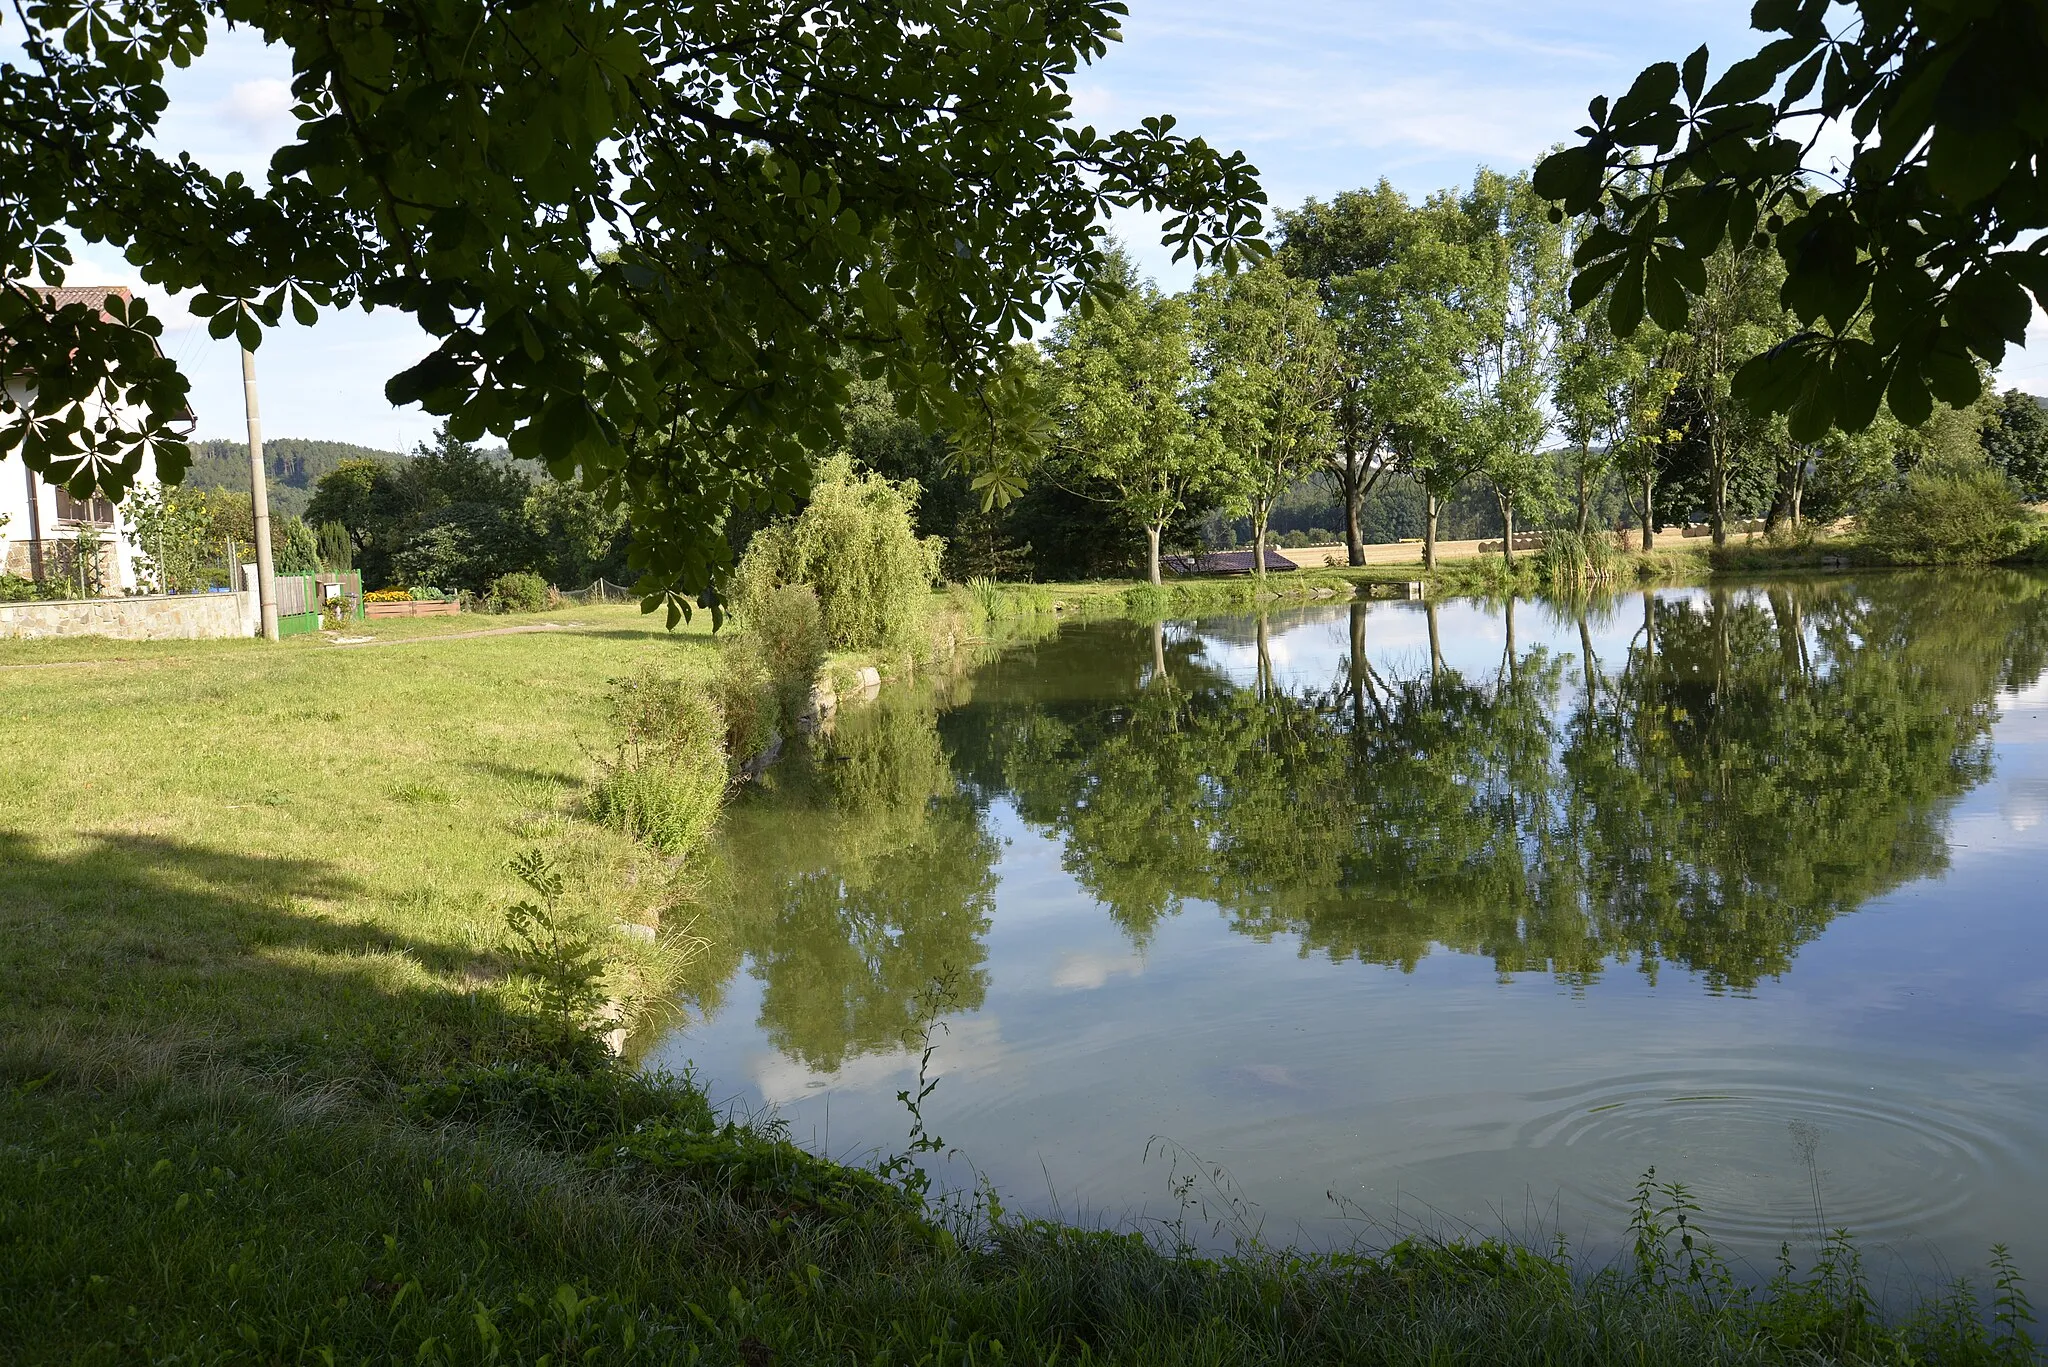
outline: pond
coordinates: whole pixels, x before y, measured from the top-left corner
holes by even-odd
[[[841,713],[830,735],[784,761],[734,806],[707,894],[708,989],[646,1053],[646,1066],[693,1071],[718,1100],[779,1113],[799,1143],[854,1160],[904,1148],[923,1043],[931,1042],[925,1121],[957,1156],[936,1163],[942,1184],[989,1180],[1011,1208],[1118,1227],[1169,1227],[1212,1247],[1245,1236],[1326,1247],[1414,1232],[1497,1234],[1615,1249],[1642,1173],[1688,1184],[1709,1234],[1752,1267],[1844,1226],[1879,1266],[1975,1268],[2002,1241],[2040,1278],[2048,1257],[2048,582],[2016,575],[1891,575],[1628,594],[1595,603],[1363,602],[1190,622],[1077,624]]]

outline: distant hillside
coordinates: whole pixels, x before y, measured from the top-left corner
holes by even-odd
[[[292,438],[267,439],[262,443],[269,476],[267,489],[270,506],[278,514],[303,515],[319,478],[345,460],[365,457],[391,461],[406,459],[405,454],[332,441]],[[247,493],[249,486],[247,444],[225,440],[209,440],[192,443],[193,465],[184,482],[185,487],[204,490],[221,489]]]

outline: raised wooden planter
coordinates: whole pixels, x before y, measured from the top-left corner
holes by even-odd
[[[442,615],[453,615],[459,612],[459,602],[454,600],[444,601],[367,602],[364,606],[366,618]]]

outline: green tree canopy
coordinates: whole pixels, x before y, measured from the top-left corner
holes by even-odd
[[[1384,180],[1373,189],[1341,193],[1325,204],[1311,198],[1298,210],[1280,216],[1282,266],[1290,273],[1315,282],[1337,342],[1338,392],[1332,414],[1333,440],[1322,472],[1343,505],[1349,562],[1363,564],[1361,507],[1398,464],[1397,437],[1404,423],[1457,383],[1453,359],[1456,302],[1463,254],[1444,240],[1432,215],[1417,210]]]
[[[62,279],[68,233],[118,248],[150,284],[192,295],[216,335],[258,345],[267,326],[349,304],[403,309],[437,340],[431,355],[389,382],[388,397],[445,416],[456,439],[506,438],[515,454],[617,492],[633,506],[642,585],[679,613],[729,562],[720,520],[736,505],[784,506],[806,486],[810,456],[840,443],[849,354],[946,429],[972,426],[1000,358],[1054,297],[1070,305],[1103,263],[1099,221],[1115,205],[1165,210],[1167,240],[1199,265],[1260,252],[1260,197],[1251,167],[1156,118],[1129,132],[1102,133],[1072,121],[1068,82],[1116,38],[1122,5],[1097,0],[1041,8],[1000,0],[782,1],[367,5],[343,13],[258,0],[184,0],[112,11],[56,0],[26,9],[21,52],[0,70],[9,114],[0,137],[0,280]],[[0,293],[5,368],[34,378],[33,397],[0,413],[0,447],[78,492],[124,493],[148,449],[171,480],[188,462],[176,430],[189,387],[155,345],[161,324],[139,303],[102,311],[8,285]],[[259,185],[157,151],[166,66],[189,64],[220,20],[247,26],[291,53],[297,132]],[[144,417],[129,431],[80,423],[78,402],[105,392],[128,398]]]
[[[1128,258],[1118,252],[1109,261],[1118,297],[1061,319],[1048,345],[1056,381],[1056,442],[1051,471],[1071,488],[1104,488],[1146,532],[1148,578],[1160,584],[1160,545],[1167,528],[1213,495],[1221,473],[1214,443],[1197,436],[1193,410],[1196,378],[1192,313],[1186,298],[1162,296],[1149,282],[1140,283]]]
[[[527,506],[535,485],[516,464],[457,439],[445,425],[432,443],[420,443],[410,459],[392,462],[369,458],[346,459],[319,479],[306,517],[317,525],[336,523],[348,532],[367,586],[424,585],[482,593],[489,581],[506,572],[535,568],[539,551],[527,526]]]
[[[2048,415],[2037,398],[2017,390],[2008,390],[1996,400],[1987,417],[1980,441],[1993,464],[2003,471],[2030,501],[2048,500]]]
[[[1709,261],[1722,250],[1773,249],[1784,265],[1780,298],[1799,324],[1793,336],[1747,363],[1736,386],[1741,398],[1788,418],[1793,441],[1816,442],[1832,427],[1858,431],[1874,419],[1881,400],[1909,427],[1926,421],[1936,400],[1967,408],[2010,345],[2023,344],[2034,301],[2048,306],[2048,216],[2040,159],[2048,149],[2048,29],[2034,0],[1855,0],[1757,0],[1751,24],[1770,41],[1711,80],[1708,48],[1645,69],[1620,99],[1595,98],[1579,144],[1551,154],[1537,170],[1536,187],[1570,213],[1586,213],[1605,200],[1612,214],[1580,244],[1572,299],[1583,306],[1612,284],[1607,306],[1616,332],[1627,337],[1646,315],[1673,332],[1688,325],[1690,300],[1709,291]],[[1825,165],[1813,155],[1829,128],[1847,131],[1847,154],[1829,147]]]
[[[1250,514],[1253,527],[1254,567],[1261,581],[1265,577],[1264,541],[1272,508],[1287,490],[1322,466],[1330,447],[1331,410],[1339,393],[1336,336],[1320,312],[1314,284],[1289,276],[1277,261],[1240,272],[1207,276],[1196,285],[1195,315],[1202,380],[1200,400],[1204,439],[1217,447],[1221,488],[1236,509]]]

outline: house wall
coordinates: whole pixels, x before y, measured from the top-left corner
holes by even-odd
[[[58,519],[57,490],[46,481],[31,475],[17,455],[0,461],[0,531],[0,572],[29,577],[33,566],[32,529],[29,513],[31,485],[40,519],[45,576],[61,573],[71,564],[78,526]],[[135,564],[139,551],[123,507],[115,505],[113,526],[102,528],[102,581],[108,592],[131,593],[140,585]],[[153,461],[146,453],[135,483],[139,486],[157,482]],[[25,402],[32,392],[18,380],[8,381],[8,397],[17,403]]]
[[[0,604],[0,638],[28,639],[92,635],[124,640],[221,639],[255,636],[259,625],[256,597],[252,591],[180,595],[142,595],[130,597]]]

